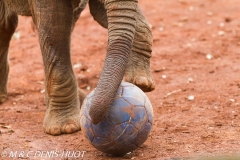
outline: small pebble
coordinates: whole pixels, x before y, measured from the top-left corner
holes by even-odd
[[[191,101],[195,100],[194,99],[194,97],[195,96],[192,95],[188,96],[188,100]]]
[[[44,93],[45,91],[45,89],[44,89],[40,91],[40,93]]]
[[[188,83],[189,83],[193,82],[193,78],[188,78]]]
[[[212,59],[213,57],[213,55],[211,54],[207,54],[206,57],[208,60]]]
[[[14,130],[8,130],[8,133],[14,133]]]
[[[165,79],[168,77],[166,75],[162,75],[162,78]]]
[[[219,31],[218,34],[220,36],[222,36],[226,33],[223,31]]]
[[[160,26],[159,31],[163,32],[161,31],[164,31],[164,29],[165,28],[161,27]]]
[[[222,22],[218,25],[221,27],[224,27],[225,25],[226,24]]]
[[[20,31],[18,31],[14,33],[12,37],[12,39],[18,40],[19,38],[20,40],[21,35]]]
[[[82,64],[80,63],[78,63],[73,66],[74,69],[81,68],[82,66]]]
[[[167,69],[164,67],[163,67],[159,69],[155,69],[154,72],[161,72]]]
[[[211,73],[211,74],[215,72],[214,70],[210,70],[209,73]]]
[[[181,16],[180,21],[185,22],[189,21],[188,20],[188,17],[184,17],[186,16],[182,17]]]

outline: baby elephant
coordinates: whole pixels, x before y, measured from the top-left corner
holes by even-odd
[[[72,67],[70,56],[70,39],[72,31],[76,21],[88,2],[88,0],[0,0],[0,103],[5,102],[7,95],[7,82],[9,69],[8,60],[8,53],[9,43],[14,32],[17,26],[18,19],[18,15],[31,16],[36,26],[38,33],[40,45],[44,63],[45,75],[45,95],[47,108],[43,124],[45,132],[52,135],[58,135],[68,133],[72,133],[80,130],[80,116],[79,118],[80,106],[79,94],[81,97],[80,99],[84,99],[82,91],[78,89],[76,79]],[[140,87],[145,92],[151,91],[156,87],[150,71],[150,60],[152,49],[152,35],[148,23],[139,8],[137,0],[89,0],[90,12],[96,21],[103,27],[108,29],[108,42],[107,55],[101,75],[92,100],[89,113],[94,124],[98,123],[104,119],[109,107],[118,88],[122,80],[133,83]]]

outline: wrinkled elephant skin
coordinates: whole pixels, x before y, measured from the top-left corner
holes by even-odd
[[[88,2],[88,0],[23,0],[19,1],[13,0],[0,0],[0,96],[0,103],[3,103],[7,98],[7,83],[9,70],[8,59],[8,52],[10,40],[17,26],[18,20],[18,15],[32,16],[38,32],[40,46],[44,63],[45,79],[45,97],[47,108],[43,124],[45,132],[52,135],[58,135],[68,133],[72,133],[80,130],[79,114],[81,101],[84,99],[85,95],[77,86],[77,82],[72,67],[70,55],[70,39],[72,31],[76,21]],[[95,20],[102,26],[108,29],[108,43],[107,54],[103,69],[91,104],[89,113],[92,119],[93,123],[97,124],[104,119],[105,115],[122,80],[133,83],[140,87],[143,91],[152,91],[155,86],[150,70],[150,62],[152,43],[152,35],[148,23],[139,8],[137,0],[89,0],[89,1],[90,11]]]

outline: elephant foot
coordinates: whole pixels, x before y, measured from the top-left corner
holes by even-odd
[[[5,94],[0,94],[0,104],[6,101],[7,97],[7,95]]]
[[[150,58],[147,57],[143,55],[134,53],[131,53],[129,62],[128,63],[125,73],[123,81],[129,82],[135,84],[145,92],[149,92],[155,89],[155,83],[152,76],[150,69]]]
[[[57,110],[59,109],[54,110],[52,109],[51,111],[50,107],[48,107],[44,120],[44,131],[49,134],[56,136],[56,135],[67,134],[73,133],[78,131],[81,129],[80,126],[80,108],[72,109],[70,112],[72,113],[67,112],[64,110]]]

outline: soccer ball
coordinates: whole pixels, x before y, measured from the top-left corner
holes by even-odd
[[[91,121],[89,114],[89,106],[92,97],[94,93],[94,90],[87,96],[83,103],[80,114],[81,117],[80,122],[83,133],[87,140],[97,149],[103,152],[115,155],[123,155],[136,149],[142,145],[147,139],[150,133],[152,127],[153,121],[153,111],[152,106],[150,101],[144,92],[136,86],[130,83],[126,82],[122,82],[116,94],[113,102],[110,107],[107,115],[105,120],[95,125]]]

